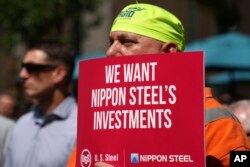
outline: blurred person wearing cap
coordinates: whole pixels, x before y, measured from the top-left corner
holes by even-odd
[[[77,122],[77,104],[75,99],[71,94],[69,88],[71,81],[74,64],[74,56],[68,46],[61,42],[57,41],[42,41],[29,48],[23,57],[19,76],[23,82],[24,91],[27,97],[33,102],[34,108],[29,112],[25,114],[18,119],[11,135],[6,156],[4,167],[61,167],[66,166],[69,157],[76,142]]]
[[[246,99],[242,100],[236,101],[229,105],[229,107],[237,117],[241,123],[248,137],[250,143],[250,100],[247,100]]]
[[[110,45],[106,53],[107,57],[134,55],[167,53],[174,53],[184,51],[185,40],[184,35],[184,29],[179,19],[168,11],[159,7],[149,4],[137,3],[126,6],[119,14],[114,21],[109,35]],[[208,167],[225,166],[229,166],[229,154],[231,150],[246,150],[250,148],[248,141],[240,122],[238,122],[236,117],[217,101],[213,97],[210,88],[205,88],[206,123],[205,125],[206,155],[206,162]],[[74,166],[76,158],[76,149],[75,149],[67,166]],[[99,162],[94,165],[97,167],[107,167],[112,165]]]

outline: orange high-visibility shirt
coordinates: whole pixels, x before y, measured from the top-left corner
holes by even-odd
[[[246,134],[239,121],[233,118],[234,117],[221,116],[206,123],[205,128],[205,133],[206,155],[206,159],[207,167],[214,167],[218,166],[229,167],[230,159],[229,154],[230,156],[230,151],[235,150],[249,150],[250,148],[249,142],[248,142]],[[219,108],[218,112],[225,107],[212,97],[211,88],[205,88],[205,104],[206,112],[213,112],[209,109]],[[216,115],[216,112],[211,114]]]
[[[75,146],[70,157],[68,163],[66,167],[75,167],[76,165],[76,148]]]

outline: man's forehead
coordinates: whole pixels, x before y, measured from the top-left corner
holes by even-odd
[[[23,60],[26,61],[30,61],[34,62],[38,61],[38,62],[42,61],[46,61],[48,60],[48,56],[44,51],[36,49],[31,49],[33,50],[30,50],[27,52],[26,53],[24,56]]]
[[[136,38],[142,38],[143,36],[138,34],[129,32],[121,31],[114,31],[110,33],[110,38],[130,38],[128,37],[133,38],[133,37]]]
[[[138,34],[130,32],[120,31],[114,31],[110,33],[110,40],[114,40],[118,39],[116,40],[129,39],[139,41],[146,41],[162,43],[161,41],[154,39],[153,38]]]

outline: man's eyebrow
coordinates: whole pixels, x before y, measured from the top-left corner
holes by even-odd
[[[111,35],[109,36],[109,40],[112,44],[115,40],[127,40],[125,39],[136,40],[134,39],[135,37],[134,36],[129,34],[123,33],[119,34],[118,33],[115,37]]]
[[[122,34],[118,35],[118,38],[124,39],[125,38],[130,38],[131,36],[127,34]]]
[[[131,36],[128,34],[119,34],[115,37],[119,39],[120,38],[129,38]],[[108,37],[111,39],[113,39],[113,37],[111,36]]]

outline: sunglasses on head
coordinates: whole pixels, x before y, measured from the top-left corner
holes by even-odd
[[[50,71],[54,69],[56,69],[54,68],[58,66],[57,65],[47,64],[42,64],[26,63],[22,63],[21,66],[21,68],[25,68],[26,69],[28,73],[37,72],[43,72]]]

